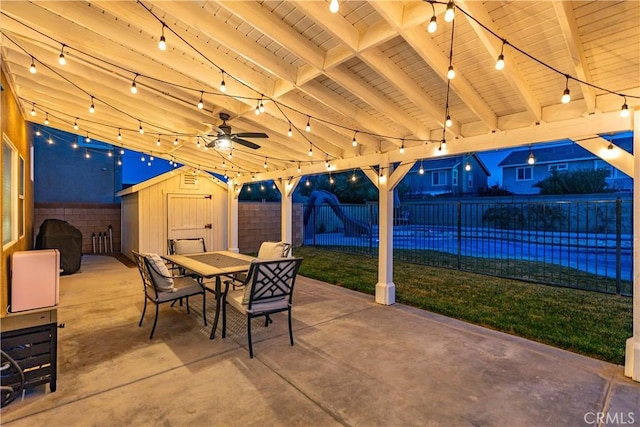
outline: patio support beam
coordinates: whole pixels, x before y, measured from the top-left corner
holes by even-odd
[[[293,204],[292,199],[293,193],[299,182],[302,177],[296,177],[288,179],[280,179],[273,181],[281,194],[281,241],[292,244],[293,242],[292,222],[293,212]]]
[[[232,252],[239,253],[238,236],[238,209],[239,195],[242,188],[242,184],[234,184],[233,180],[230,180],[228,187],[228,220],[227,218],[228,226],[228,250]]]
[[[635,232],[633,239],[633,253],[635,254],[633,263],[633,308],[632,312],[633,320],[633,336],[626,341],[626,349],[625,366],[624,375],[636,381],[640,382],[640,256],[640,233]],[[633,186],[634,190],[633,205],[633,230],[640,230],[640,155],[636,154],[640,152],[640,111],[635,111],[633,115],[634,121],[634,137],[633,142],[634,162]]]

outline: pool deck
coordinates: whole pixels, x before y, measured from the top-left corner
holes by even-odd
[[[227,339],[208,340],[210,326],[203,327],[198,298],[192,299],[190,316],[183,307],[163,305],[153,341],[148,339],[154,312],[148,312],[142,327],[137,327],[143,302],[141,281],[137,270],[107,256],[83,256],[81,272],[62,277],[57,321],[66,325],[59,330],[57,391],[53,393],[43,386],[27,393],[23,400],[11,403],[0,412],[2,426],[137,426],[141,425],[238,426],[332,426],[593,426],[613,425],[640,426],[640,384],[625,377],[621,367],[400,304],[380,306],[369,296],[299,276],[296,286],[293,314],[295,346],[288,345],[286,314],[277,314],[267,329],[259,318],[254,328],[254,360],[248,357],[244,319],[230,309]],[[208,295],[208,319],[212,319],[213,297]]]

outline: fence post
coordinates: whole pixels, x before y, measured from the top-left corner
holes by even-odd
[[[462,228],[461,217],[462,219],[461,210],[461,204],[459,201],[457,204],[457,239],[458,243],[457,264],[457,269],[461,271],[461,256],[462,232]]]
[[[617,197],[616,200],[616,294],[620,296],[621,290],[621,249],[622,213],[621,198]]]

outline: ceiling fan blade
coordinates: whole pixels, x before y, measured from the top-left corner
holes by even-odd
[[[266,133],[256,132],[245,132],[244,133],[240,133],[234,134],[238,137],[243,138],[268,138],[268,136]]]
[[[235,137],[237,138],[232,139],[239,144],[252,149],[258,149],[261,147],[260,146],[252,142],[239,138]]]

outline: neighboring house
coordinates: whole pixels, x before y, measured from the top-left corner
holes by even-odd
[[[420,198],[448,194],[452,195],[477,194],[478,190],[486,187],[490,172],[477,155],[473,153],[458,156],[418,161],[401,182],[409,186],[409,190],[405,197],[410,198]]]
[[[516,194],[539,194],[539,188],[533,185],[549,176],[552,171],[566,171],[603,169],[607,171],[607,176],[606,180],[610,188],[619,191],[630,191],[633,187],[633,182],[631,178],[582,147],[574,143],[521,150],[511,152],[498,166],[503,169],[503,187]],[[615,141],[616,145],[623,149],[630,149],[632,139],[622,138]],[[531,153],[536,161],[533,165],[527,164]]]

